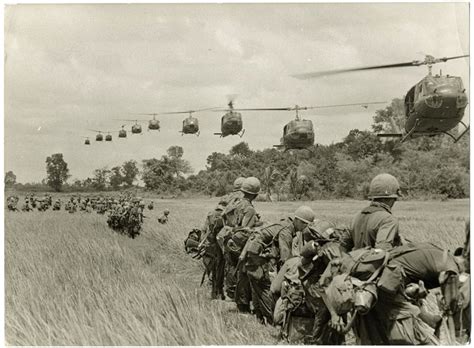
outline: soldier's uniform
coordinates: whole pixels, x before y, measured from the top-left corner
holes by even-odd
[[[351,236],[354,250],[366,247],[372,247],[387,250],[402,244],[399,232],[399,220],[392,215],[390,207],[383,203],[374,201],[367,207],[362,210],[354,219],[351,229]]]
[[[236,260],[229,256],[226,260],[226,264],[229,263],[228,272],[228,277],[231,272],[238,274],[236,279],[234,299],[239,309],[245,312],[250,310],[250,302],[252,298],[252,293],[248,276],[245,272],[244,265],[238,266],[239,259]],[[254,228],[259,219],[251,201],[244,197],[238,201],[235,210],[235,228]],[[227,284],[231,287],[233,284]]]

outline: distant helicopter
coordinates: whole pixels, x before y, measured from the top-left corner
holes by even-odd
[[[124,130],[125,125],[120,126],[122,127],[122,129],[118,131],[118,137],[121,138],[125,138],[127,137],[127,133],[125,129]]]
[[[227,113],[222,116],[221,123],[221,133],[214,133],[214,135],[220,135],[220,137],[225,137],[229,135],[238,135],[241,137],[245,134],[245,130],[243,127],[242,115],[233,108],[233,102],[232,100],[228,103],[229,109],[219,110],[220,111],[227,111]]]
[[[183,121],[182,130],[180,131],[182,135],[187,134],[195,134],[198,136],[200,135],[199,124],[199,122],[197,118],[192,116],[194,114],[193,113],[211,110],[216,109],[215,107],[213,108],[208,108],[193,110],[182,111],[170,112],[160,113],[160,115],[184,114],[189,114],[189,117],[185,118]]]
[[[446,75],[432,75],[432,66],[437,63],[445,62],[450,60],[469,57],[469,55],[456,56],[452,57],[436,58],[430,55],[426,55],[424,61],[416,61],[402,63],[325,71],[293,75],[300,79],[308,79],[337,74],[356,71],[428,65],[428,74],[407,92],[404,102],[406,118],[403,131],[396,133],[377,134],[382,137],[400,137],[402,142],[417,136],[433,136],[443,134],[449,135],[456,143],[470,128],[462,120],[468,101],[461,77]],[[448,132],[461,123],[464,127],[464,131],[457,137]]]
[[[272,108],[260,108],[238,109],[240,111],[296,111],[295,119],[286,124],[283,129],[283,135],[279,145],[274,145],[274,147],[285,150],[302,149],[307,149],[311,146],[314,145],[315,137],[313,124],[311,120],[301,119],[299,115],[299,110],[307,110],[325,108],[343,107],[350,106],[361,106],[367,109],[369,105],[376,104],[383,104],[387,102],[368,102],[364,103],[358,103],[344,104],[320,106],[303,106],[303,107],[296,105],[294,107]]]
[[[84,137],[84,136],[81,138],[85,138],[84,145],[90,145],[90,142],[89,137]]]

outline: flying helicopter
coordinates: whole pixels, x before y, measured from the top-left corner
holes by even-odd
[[[125,129],[124,130],[125,125],[122,125],[121,127],[122,129],[118,131],[118,137],[121,138],[125,138],[127,137],[127,133]]]
[[[227,111],[227,113],[222,116],[221,121],[221,133],[214,133],[214,135],[220,135],[220,137],[225,137],[229,135],[239,135],[240,138],[245,134],[245,129],[243,129],[243,123],[241,114],[234,109],[232,100],[228,102],[229,109],[219,110],[220,111]]]
[[[193,113],[211,110],[215,109],[217,108],[206,108],[202,109],[182,111],[170,112],[160,113],[160,115],[184,114],[189,114],[189,117],[185,118],[183,121],[182,130],[180,131],[182,135],[187,134],[195,134],[198,136],[200,135],[199,124],[199,120],[195,117],[193,117]]]
[[[430,55],[426,55],[424,60],[417,60],[410,62],[354,68],[341,69],[300,74],[292,76],[301,79],[309,79],[355,71],[408,67],[424,65],[428,66],[428,74],[412,87],[408,91],[404,99],[405,117],[404,130],[393,133],[377,134],[382,137],[400,137],[402,142],[417,136],[434,136],[442,134],[448,135],[456,142],[470,129],[462,120],[468,101],[461,77],[439,74],[432,76],[432,65],[450,60],[468,57],[470,55],[436,58]],[[448,132],[459,124],[463,125],[464,129],[460,135],[456,136]]]
[[[84,137],[84,136],[81,138],[85,138],[84,145],[90,145],[90,142],[89,137]]]
[[[255,108],[237,109],[240,111],[295,111],[296,115],[294,120],[292,120],[285,125],[283,129],[283,135],[279,145],[274,145],[275,148],[284,149],[284,151],[296,149],[307,149],[311,146],[314,145],[315,137],[313,124],[311,120],[301,119],[299,115],[299,110],[308,110],[326,108],[354,106],[361,106],[367,109],[369,105],[387,103],[385,102],[367,102],[363,103],[340,104],[336,105],[314,106],[301,106],[295,105],[294,107],[272,108]]]

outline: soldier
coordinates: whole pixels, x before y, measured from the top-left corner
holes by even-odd
[[[139,202],[139,200],[135,199],[132,205],[129,210],[127,226],[127,231],[129,236],[133,239],[138,235],[140,234],[141,225],[142,219],[140,211]]]
[[[358,312],[354,324],[354,332],[357,338],[357,344],[366,345],[399,345],[438,344],[437,339],[432,334],[426,323],[430,324],[433,328],[438,328],[442,317],[433,315],[419,307],[419,301],[427,296],[427,290],[441,287],[444,305],[455,310],[458,305],[458,284],[469,280],[460,276],[463,263],[462,257],[457,257],[429,243],[408,243],[386,252],[381,249],[369,250],[356,250],[338,260],[332,261],[324,274],[333,274],[331,282],[325,291],[323,298],[331,314],[331,327],[340,332],[342,323],[340,316],[355,306]],[[364,275],[358,267],[364,260],[375,259],[378,252],[384,261],[374,273],[381,275],[377,278],[362,279]],[[343,309],[333,294],[345,292],[347,302]]]
[[[153,201],[150,201],[148,205],[148,209],[151,210],[155,209],[154,208],[154,204]]]
[[[227,253],[226,264],[229,263],[228,272],[227,277],[231,276],[231,274],[237,274],[234,299],[240,312],[250,312],[251,291],[249,279],[241,261],[238,244],[233,243],[235,237],[243,236],[245,238],[246,233],[242,233],[242,228],[246,228],[251,229],[257,225],[259,219],[252,202],[258,195],[260,191],[260,181],[254,177],[249,177],[244,180],[241,187],[243,195],[241,199],[237,198],[230,202],[224,212],[224,220],[233,227],[233,233],[227,243]],[[234,284],[227,284],[231,286]]]
[[[16,196],[9,196],[7,199],[7,207],[9,211],[18,211],[17,205],[18,199]]]
[[[373,247],[387,250],[402,244],[401,238],[399,234],[399,222],[392,214],[391,210],[398,197],[400,197],[400,186],[396,178],[389,174],[379,174],[371,181],[369,189],[369,199],[371,199],[371,204],[360,212],[355,218],[352,225],[348,245],[352,245],[353,250],[368,247]]]
[[[162,224],[166,224],[167,223],[169,218],[168,216],[170,212],[168,209],[166,209],[163,211],[163,215],[158,218],[158,222]]]
[[[57,199],[54,204],[53,207],[53,211],[57,211],[61,209],[61,204],[60,199]]]
[[[23,206],[22,207],[22,211],[27,212],[31,211],[32,210],[29,205],[29,201],[28,196],[26,199],[25,197],[25,201]]]
[[[309,206],[301,206],[294,212],[294,219],[288,218],[286,229],[281,231],[278,236],[278,243],[280,251],[280,258],[279,263],[280,267],[290,258],[294,256],[299,256],[304,245],[303,231],[315,220],[315,212]]]

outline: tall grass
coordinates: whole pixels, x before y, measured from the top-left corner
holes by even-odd
[[[187,200],[183,201],[157,201],[153,212],[147,211],[142,235],[134,240],[116,234],[107,227],[105,216],[81,213],[69,214],[63,211],[57,212],[5,213],[5,249],[6,341],[12,345],[232,345],[277,344],[277,329],[259,324],[254,317],[238,313],[231,302],[211,301],[208,287],[199,287],[202,271],[202,265],[183,252],[183,241],[190,229],[201,225],[206,212],[216,204],[210,200]],[[468,201],[458,202],[443,202],[397,203],[394,213],[400,217],[402,233],[414,240],[429,240],[452,248],[463,240],[463,218],[468,215]],[[319,217],[347,225],[352,216],[367,203],[358,201],[338,202],[309,202]],[[265,220],[274,221],[295,210],[299,203],[259,203],[255,206]],[[156,218],[165,206],[171,210],[170,222],[166,225],[157,224]]]

